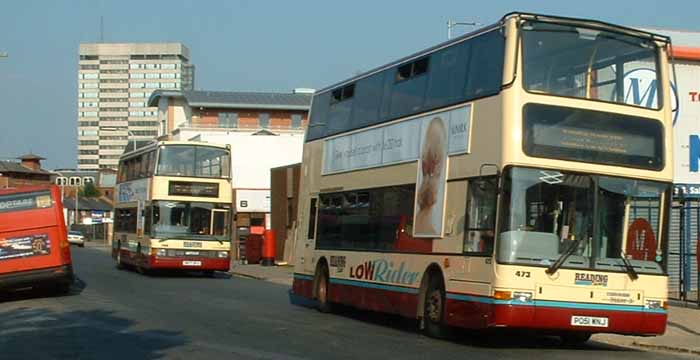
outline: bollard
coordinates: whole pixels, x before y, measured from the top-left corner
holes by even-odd
[[[266,266],[275,266],[276,246],[276,234],[274,230],[265,230],[264,234],[263,247],[263,253],[261,265]]]

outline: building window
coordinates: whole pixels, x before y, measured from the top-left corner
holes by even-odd
[[[130,83],[129,86],[131,88],[145,88],[146,86],[146,84],[144,83]]]
[[[221,112],[218,114],[219,122],[219,127],[226,128],[237,128],[238,126],[238,114],[234,112]]]
[[[163,88],[175,88],[175,83],[160,83],[160,87]]]
[[[145,88],[153,89],[155,88],[159,88],[160,86],[160,84],[158,83],[146,83],[145,86]]]
[[[132,79],[143,79],[145,78],[145,74],[141,73],[133,73],[128,76]]]
[[[145,107],[145,102],[129,102],[129,107]]]
[[[302,122],[303,118],[302,115],[298,114],[292,114],[291,117],[291,127],[294,129],[298,129],[302,128]]]
[[[258,117],[260,127],[265,128],[269,128],[270,124],[270,114],[268,113],[259,113],[259,119]]]
[[[158,79],[160,78],[160,74],[158,73],[147,73],[146,75],[145,73],[145,78],[148,79]]]
[[[160,74],[160,77],[163,79],[174,79],[176,78],[176,74],[174,73],[163,73],[165,74]]]
[[[161,69],[172,70],[177,69],[177,64],[161,64]]]
[[[98,73],[85,73],[87,74],[82,74],[82,79],[92,80],[100,78]]]

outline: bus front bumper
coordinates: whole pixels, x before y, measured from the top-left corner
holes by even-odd
[[[49,284],[62,284],[60,283],[71,284],[74,280],[74,274],[71,264],[55,267],[33,270],[22,271],[4,274],[0,274],[0,289],[14,289],[38,285],[39,286]]]
[[[149,259],[149,267],[155,269],[180,269],[212,271],[228,271],[230,268],[230,257],[222,258],[196,257],[160,257],[151,255]]]
[[[667,314],[665,310],[650,310],[640,307],[636,310],[631,308],[622,308],[618,310],[613,306],[606,310],[602,305],[600,309],[577,305],[567,307],[567,304],[558,304],[554,306],[493,304],[493,316],[489,327],[502,327],[562,331],[579,331],[595,333],[612,333],[643,336],[653,336],[665,334],[667,320]],[[590,326],[581,324],[596,318]]]

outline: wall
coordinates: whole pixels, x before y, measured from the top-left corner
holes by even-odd
[[[674,127],[674,139],[675,143],[674,156],[675,160],[674,183],[685,189],[688,196],[700,196],[700,62],[684,61],[677,61],[675,66],[677,83],[678,110]]]
[[[248,132],[196,129],[182,129],[174,140],[187,140],[199,135],[202,141],[219,144],[227,144],[231,145],[233,185],[234,188],[254,189],[270,189],[270,169],[299,162],[301,161],[304,135],[302,132],[294,133],[284,133],[275,136],[269,135],[252,135],[254,132]]]
[[[286,244],[290,239],[296,226],[298,203],[299,184],[301,164],[297,163],[289,166],[271,169],[271,227],[276,233],[277,238],[276,251],[277,249],[276,259],[279,260],[289,261],[293,251],[294,247]],[[288,249],[287,253],[284,249]]]

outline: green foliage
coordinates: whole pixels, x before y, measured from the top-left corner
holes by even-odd
[[[82,197],[92,198],[95,197],[100,197],[101,195],[100,191],[97,188],[93,183],[87,182],[80,190],[79,195]]]

